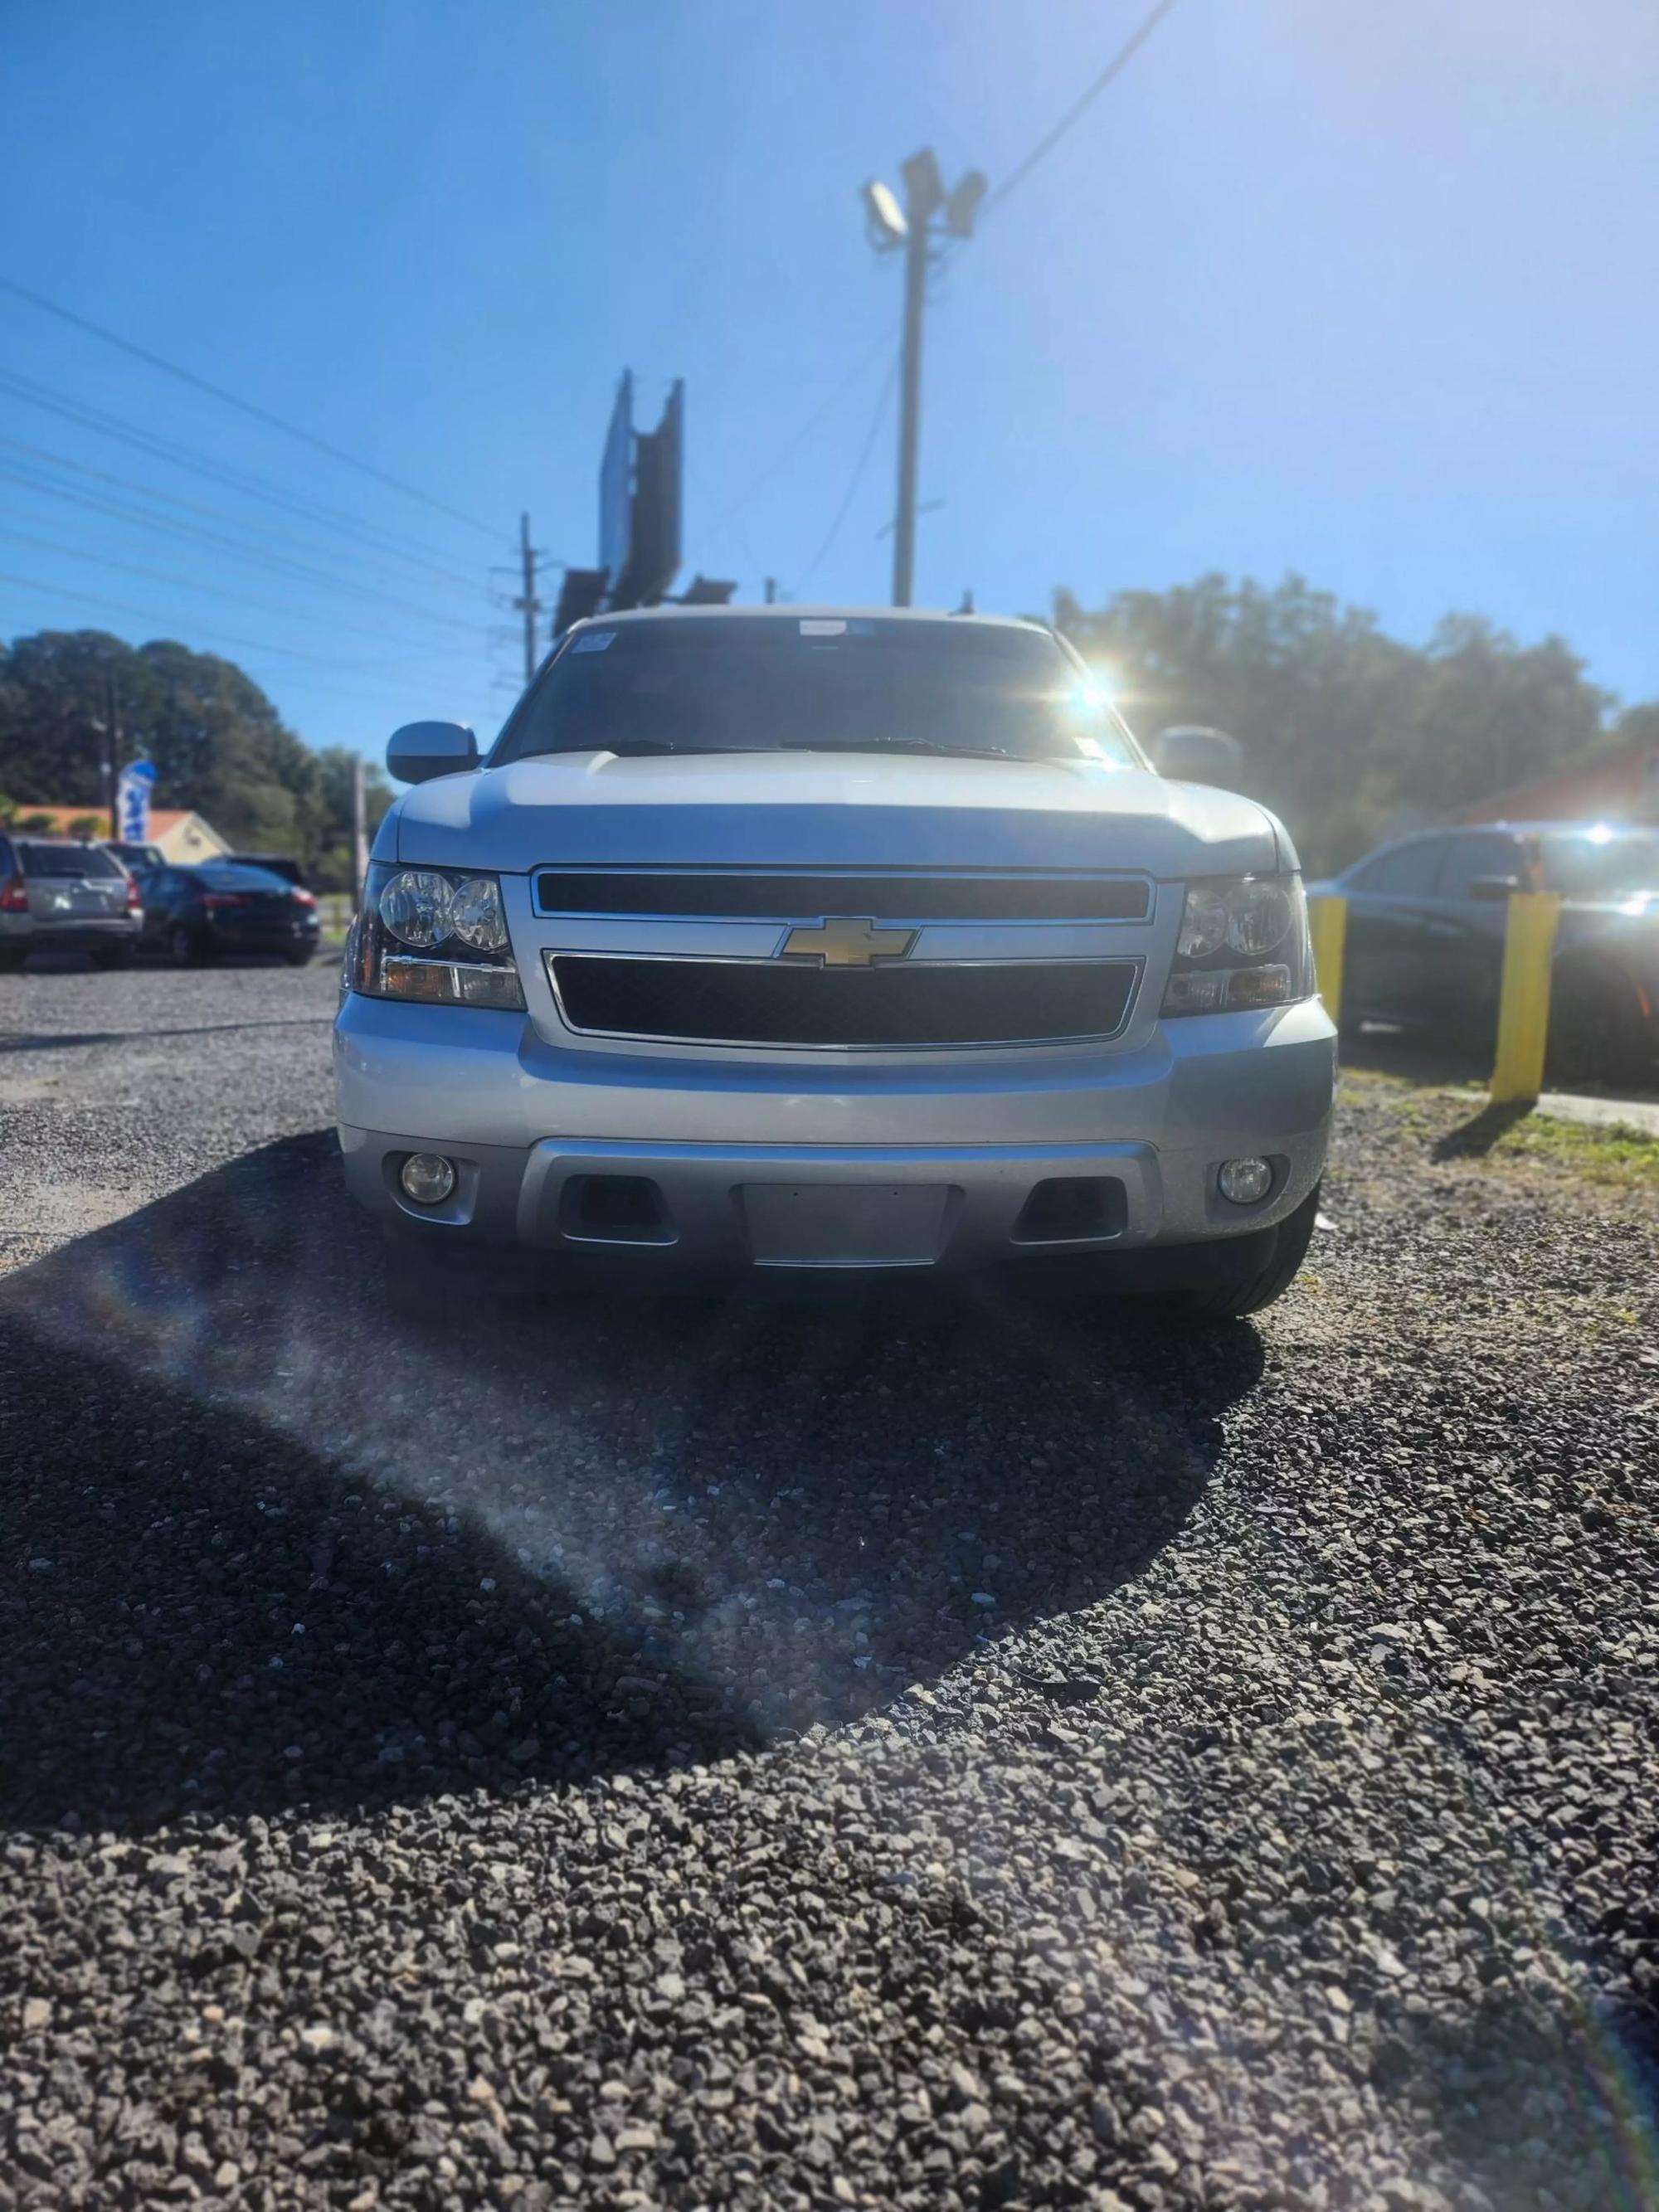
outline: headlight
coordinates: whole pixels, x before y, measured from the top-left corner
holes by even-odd
[[[1203,957],[1216,952],[1228,939],[1229,912],[1224,891],[1218,886],[1201,884],[1189,888],[1186,895],[1182,927],[1177,945],[1177,957],[1187,959]]]
[[[1162,1008],[1164,1017],[1279,1006],[1311,996],[1313,984],[1304,899],[1299,875],[1212,879],[1188,886],[1176,951]]]
[[[471,949],[493,952],[505,951],[508,941],[499,884],[495,877],[473,875],[455,887],[448,908],[451,929],[455,937]]]
[[[520,980],[511,954],[499,879],[492,874],[427,868],[398,868],[378,862],[368,872],[362,907],[347,950],[349,987],[362,994],[433,1004],[475,1006],[522,1012],[525,1003]]]
[[[451,934],[451,908],[453,892],[450,879],[434,870],[399,870],[391,874],[376,902],[379,919],[389,933],[402,943],[422,948],[433,948]]]
[[[1270,878],[1249,878],[1231,888],[1226,897],[1227,916],[1226,942],[1233,950],[1249,956],[1264,957],[1281,945],[1291,930],[1295,911],[1291,896],[1279,880]]]

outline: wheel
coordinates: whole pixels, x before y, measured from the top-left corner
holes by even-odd
[[[1622,969],[1610,963],[1565,965],[1553,977],[1546,1080],[1559,1088],[1597,1082],[1619,1084],[1639,1082],[1652,1067],[1656,1038],[1638,986]]]
[[[1261,1311],[1283,1296],[1296,1277],[1310,1245],[1319,1206],[1320,1188],[1317,1184],[1299,1206],[1279,1224],[1267,1261],[1244,1274],[1227,1273],[1228,1258],[1224,1243],[1213,1248],[1218,1278],[1211,1285],[1168,1294],[1157,1301],[1162,1316],[1187,1326],[1210,1326]]]
[[[104,970],[121,969],[131,966],[133,960],[133,947],[129,944],[124,943],[119,945],[100,947],[94,951],[91,957],[95,967]]]
[[[0,973],[15,973],[21,969],[27,956],[25,951],[14,949],[0,950]]]
[[[175,965],[201,966],[208,963],[212,955],[204,939],[183,922],[176,922],[169,929],[167,940],[168,953]]]
[[[284,953],[283,957],[286,963],[295,968],[303,968],[311,964],[313,955],[309,949],[301,950],[296,949]]]

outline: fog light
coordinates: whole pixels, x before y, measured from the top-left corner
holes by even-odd
[[[408,1157],[399,1172],[399,1182],[404,1193],[412,1202],[425,1206],[439,1205],[449,1197],[456,1186],[456,1171],[452,1163],[441,1155],[420,1153]]]
[[[1218,1170],[1218,1181],[1222,1195],[1232,1203],[1251,1206],[1268,1195],[1274,1177],[1270,1162],[1260,1158],[1248,1158],[1224,1162]]]

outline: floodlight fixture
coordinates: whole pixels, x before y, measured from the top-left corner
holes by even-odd
[[[984,173],[975,169],[966,173],[950,193],[945,204],[945,229],[954,237],[964,240],[971,236],[975,215],[988,190],[988,182]]]
[[[908,225],[896,198],[890,187],[878,179],[867,180],[861,189],[866,213],[866,229],[871,243],[879,252],[895,250],[905,243],[908,235]]]
[[[924,148],[901,165],[906,189],[906,207],[911,222],[924,223],[945,204],[945,192],[936,159],[931,149]]]

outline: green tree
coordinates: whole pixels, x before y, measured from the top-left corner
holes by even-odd
[[[1208,723],[1231,731],[1244,746],[1246,787],[1285,818],[1310,871],[1337,868],[1393,828],[1437,815],[1590,751],[1603,743],[1608,697],[1585,680],[1583,663],[1557,638],[1528,647],[1477,617],[1448,617],[1423,648],[1385,636],[1369,611],[1346,606],[1291,574],[1273,588],[1212,574],[1163,592],[1124,592],[1092,613],[1064,591],[1056,595],[1055,621],[1088,657],[1103,664],[1130,721],[1146,739],[1172,723]]]
[[[112,712],[119,735],[119,759],[146,757],[156,765],[155,805],[198,811],[240,848],[292,852],[325,887],[345,887],[351,878],[352,754],[342,748],[315,752],[284,724],[264,691],[231,661],[161,640],[134,648],[105,632],[43,632],[0,647],[0,781],[15,809],[52,804],[98,809],[106,805]],[[391,790],[377,770],[370,772],[366,793],[371,830],[391,802]]]

